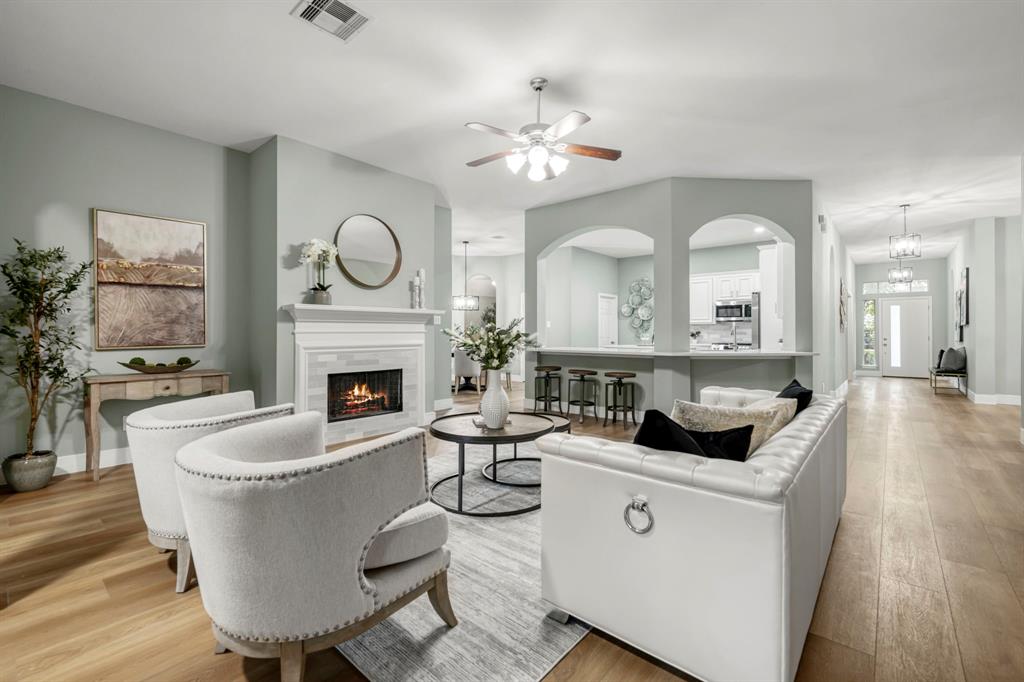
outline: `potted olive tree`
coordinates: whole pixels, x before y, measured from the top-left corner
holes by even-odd
[[[91,266],[90,262],[71,264],[63,247],[44,249],[30,248],[16,239],[16,251],[0,268],[8,296],[0,316],[0,334],[5,342],[0,360],[2,373],[11,378],[23,391],[28,406],[28,424],[25,436],[25,451],[8,457],[1,464],[6,482],[16,491],[28,491],[45,487],[53,475],[57,458],[53,451],[35,451],[35,433],[38,422],[49,402],[57,398],[61,392],[76,385],[85,372],[74,369],[69,363],[71,353],[78,348],[75,326],[64,319],[71,311],[71,301],[81,286]]]

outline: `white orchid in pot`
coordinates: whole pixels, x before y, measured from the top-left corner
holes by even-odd
[[[538,346],[534,336],[519,330],[523,319],[514,319],[505,327],[500,326],[489,316],[482,325],[469,325],[464,329],[460,327],[444,330],[445,334],[452,338],[455,347],[465,352],[470,359],[480,363],[482,369],[487,372],[486,390],[480,402],[480,413],[488,429],[504,428],[509,414],[510,400],[501,383],[501,372],[514,358],[516,354],[528,348]]]
[[[314,302],[318,304],[331,304],[331,296],[328,290],[332,285],[326,283],[326,274],[328,265],[338,254],[336,246],[322,239],[314,238],[303,244],[299,259],[299,264],[313,264],[315,269],[316,281],[310,290],[313,294]]]

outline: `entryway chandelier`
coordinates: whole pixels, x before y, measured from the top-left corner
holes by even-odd
[[[903,233],[889,236],[889,249],[890,259],[898,259],[921,258],[921,251],[922,239],[921,234],[907,233],[907,210],[910,204],[903,204],[900,206],[903,210]]]
[[[452,309],[455,311],[478,311],[480,306],[479,296],[468,295],[468,241],[463,240],[464,250],[464,286],[462,295],[454,295],[452,298]]]
[[[890,268],[888,271],[888,280],[890,284],[909,283],[913,281],[913,267],[906,267],[902,265],[902,259],[897,259],[898,265],[894,268]]]

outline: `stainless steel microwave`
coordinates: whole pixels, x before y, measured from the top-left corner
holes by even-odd
[[[731,299],[715,301],[714,305],[716,322],[749,322],[752,318],[752,300],[748,298],[746,299]]]

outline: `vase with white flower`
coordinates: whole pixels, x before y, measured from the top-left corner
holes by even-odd
[[[465,352],[470,359],[481,364],[482,369],[487,372],[486,390],[480,402],[479,411],[488,429],[503,429],[509,416],[510,400],[501,383],[501,372],[518,353],[530,347],[536,347],[537,343],[533,335],[520,331],[521,319],[514,319],[506,327],[498,326],[493,317],[489,317],[480,325],[469,325],[464,329],[459,327],[444,330],[445,334],[452,338],[455,347]]]
[[[332,285],[326,283],[326,274],[328,265],[332,259],[337,256],[337,248],[332,244],[322,239],[314,238],[303,244],[299,259],[299,264],[313,264],[315,271],[316,282],[310,289],[313,295],[313,303],[331,305],[331,295],[328,290]]]

